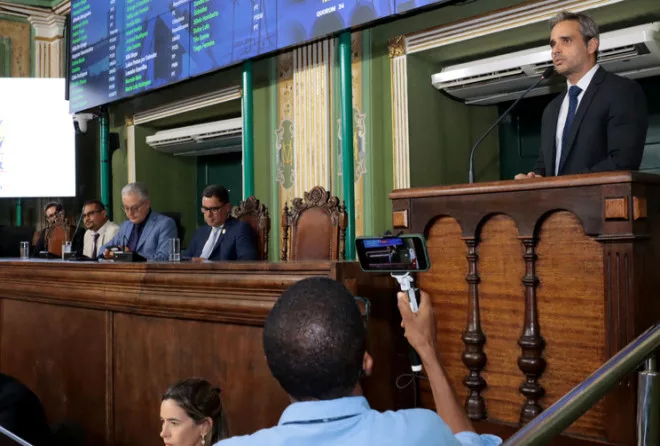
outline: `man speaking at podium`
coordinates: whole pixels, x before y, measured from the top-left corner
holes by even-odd
[[[599,44],[598,26],[589,15],[582,13],[561,12],[551,20],[552,30],[550,40],[552,58],[556,71],[567,79],[567,91],[553,100],[544,111],[542,119],[541,144],[540,154],[533,172],[515,175],[515,179],[622,170],[638,170],[641,162],[648,125],[646,102],[642,89],[635,81],[609,73],[599,66],[596,62]]]
[[[135,252],[148,260],[166,261],[169,257],[169,239],[177,237],[177,230],[174,220],[151,209],[149,196],[147,188],[143,184],[137,182],[126,185],[121,191],[123,208],[128,220],[123,222],[120,226],[119,231],[99,252],[107,259],[112,259],[113,253],[110,248],[117,247],[127,252]]]

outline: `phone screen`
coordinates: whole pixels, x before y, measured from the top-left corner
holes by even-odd
[[[430,268],[430,263],[427,252],[424,239],[421,235],[403,235],[395,237],[361,237],[356,240],[356,249],[361,268],[365,271],[388,271],[392,272],[407,271],[426,271]]]

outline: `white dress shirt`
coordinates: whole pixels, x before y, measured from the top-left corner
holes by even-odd
[[[91,258],[94,245],[94,235],[98,233],[99,237],[97,243],[97,251],[114,237],[118,233],[119,229],[118,225],[108,220],[98,231],[86,230],[84,237],[83,255]],[[97,256],[100,254],[98,251]]]
[[[558,118],[556,132],[556,156],[554,173],[558,176],[558,172],[563,148],[562,146],[563,132],[568,113],[569,101],[568,89],[573,85],[567,80],[567,92],[561,106]],[[578,103],[576,110],[576,114],[582,99],[594,76],[600,65],[597,64],[581,78],[576,85],[581,91],[577,98]]]

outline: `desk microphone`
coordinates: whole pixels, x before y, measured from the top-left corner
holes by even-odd
[[[533,89],[539,85],[544,80],[549,78],[555,74],[555,69],[553,64],[542,73],[541,77],[518,97],[514,102],[476,142],[472,148],[469,163],[469,184],[474,183],[474,172],[473,161],[476,148],[480,145],[483,141],[502,120],[503,118],[507,116],[518,103],[522,99]]]
[[[85,206],[84,204],[81,210],[81,213],[76,226],[74,232],[71,237],[71,240],[73,246],[73,241],[80,227],[80,224],[82,220],[84,215],[84,210]],[[77,251],[76,254],[78,254]]]
[[[412,287],[413,277],[407,272],[403,274],[391,273],[391,274],[399,283],[403,292],[407,293],[410,305],[411,311],[416,314],[419,310],[419,302],[418,297],[419,289]],[[413,347],[409,345],[409,358],[412,372],[416,373],[422,371],[422,365],[420,357]]]

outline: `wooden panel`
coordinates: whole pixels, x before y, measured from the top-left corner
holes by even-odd
[[[34,391],[44,406],[50,423],[72,419],[86,427],[87,445],[103,445],[106,440],[107,395],[106,386],[109,376],[106,369],[106,312],[9,300],[3,300],[0,314],[2,333],[0,361],[2,372],[19,378],[22,382]]]
[[[467,271],[466,255],[467,251],[465,243],[461,238],[461,228],[453,218],[440,218],[433,223],[427,235],[427,245],[432,267],[428,272],[419,275],[419,287],[430,293],[436,314],[438,345],[445,369],[449,380],[461,401],[465,400],[467,392],[462,380],[468,372],[462,361],[464,346],[461,336],[466,324],[467,314],[467,283],[465,278]],[[423,407],[435,408],[427,381],[422,379],[420,387],[422,391],[421,397]]]
[[[629,216],[628,201],[628,197],[621,197],[617,198],[607,198],[605,201],[605,220],[615,220],[619,219],[624,220],[628,220]]]
[[[482,228],[479,247],[480,300],[482,328],[486,336],[485,352],[487,356],[487,364],[483,374],[488,386],[483,394],[486,399],[488,419],[514,423],[518,423],[523,398],[517,389],[524,378],[516,362],[521,353],[517,342],[522,330],[525,309],[524,288],[521,281],[525,271],[523,256],[524,251],[521,243],[518,239],[517,228],[511,219],[503,215],[497,215],[489,220]]]
[[[551,215],[542,225],[539,237],[537,271],[540,282],[537,293],[541,333],[547,343],[544,353],[548,368],[539,380],[546,391],[546,396],[541,399],[541,405],[546,408],[583,380],[604,363],[606,359],[603,265],[603,249],[599,243],[584,235],[579,221],[572,213],[558,212]],[[567,431],[593,437],[605,437],[604,405],[602,401],[570,427]]]
[[[277,424],[279,413],[288,405],[288,398],[270,373],[266,363],[261,342],[261,328],[255,327],[160,318],[116,314],[114,328],[115,340],[115,444],[141,446],[160,445],[158,415],[161,396],[168,386],[179,379],[196,376],[204,378],[221,387],[232,434],[248,434],[266,426]]]
[[[498,426],[505,435],[518,425],[506,407],[519,397],[524,410],[520,417],[527,421],[588,376],[606,360],[660,317],[660,305],[656,295],[660,280],[655,272],[660,243],[660,176],[631,172],[611,172],[598,174],[562,176],[529,181],[505,181],[397,190],[390,194],[394,213],[409,211],[409,227],[404,232],[426,232],[430,228],[438,256],[446,252],[450,254],[448,263],[442,258],[434,260],[441,265],[428,276],[422,275],[421,282],[434,290],[439,325],[451,327],[443,335],[456,337],[442,340],[440,348],[457,350],[460,344],[457,339],[461,315],[469,321],[477,315],[474,311],[467,315],[467,304],[459,297],[466,289],[454,268],[467,268],[467,261],[460,258],[461,245],[456,240],[455,225],[447,225],[444,235],[436,220],[440,216],[460,223],[461,234],[466,244],[463,252],[479,260],[470,264],[470,294],[466,294],[481,304],[480,327],[472,321],[464,337],[470,349],[470,404],[467,412],[476,420],[487,410],[489,418],[475,425],[488,431]],[[573,436],[564,435],[552,444],[592,444],[600,441],[610,445],[635,444],[635,381],[633,376],[621,380],[610,394],[568,430]],[[527,376],[519,390],[510,396],[502,386],[502,397],[496,398],[495,384],[515,371],[510,338],[497,345],[493,335],[499,329],[507,336],[513,336],[505,327],[514,318],[488,321],[494,313],[487,307],[493,298],[497,305],[496,312],[509,303],[504,297],[515,274],[510,270],[519,266],[520,251],[524,248],[525,265],[523,281],[525,307],[524,332],[515,327],[522,356],[517,360]],[[485,219],[501,214],[507,215],[515,224],[522,247],[515,249],[505,241],[509,230],[496,218],[486,224],[483,242],[473,248]],[[445,355],[453,371],[450,377],[460,387],[459,356]],[[487,238],[490,231],[503,237],[501,244]],[[481,342],[488,361],[482,371]],[[510,367],[507,372],[492,369],[502,365]],[[431,404],[429,395],[423,394],[426,404]],[[484,410],[479,394],[486,398]],[[488,386],[483,392],[481,378]]]
[[[407,209],[402,211],[397,211],[393,212],[393,224],[394,228],[408,228],[408,213]]]
[[[633,219],[636,220],[643,219],[647,218],[648,214],[647,201],[645,197],[633,196]]]

